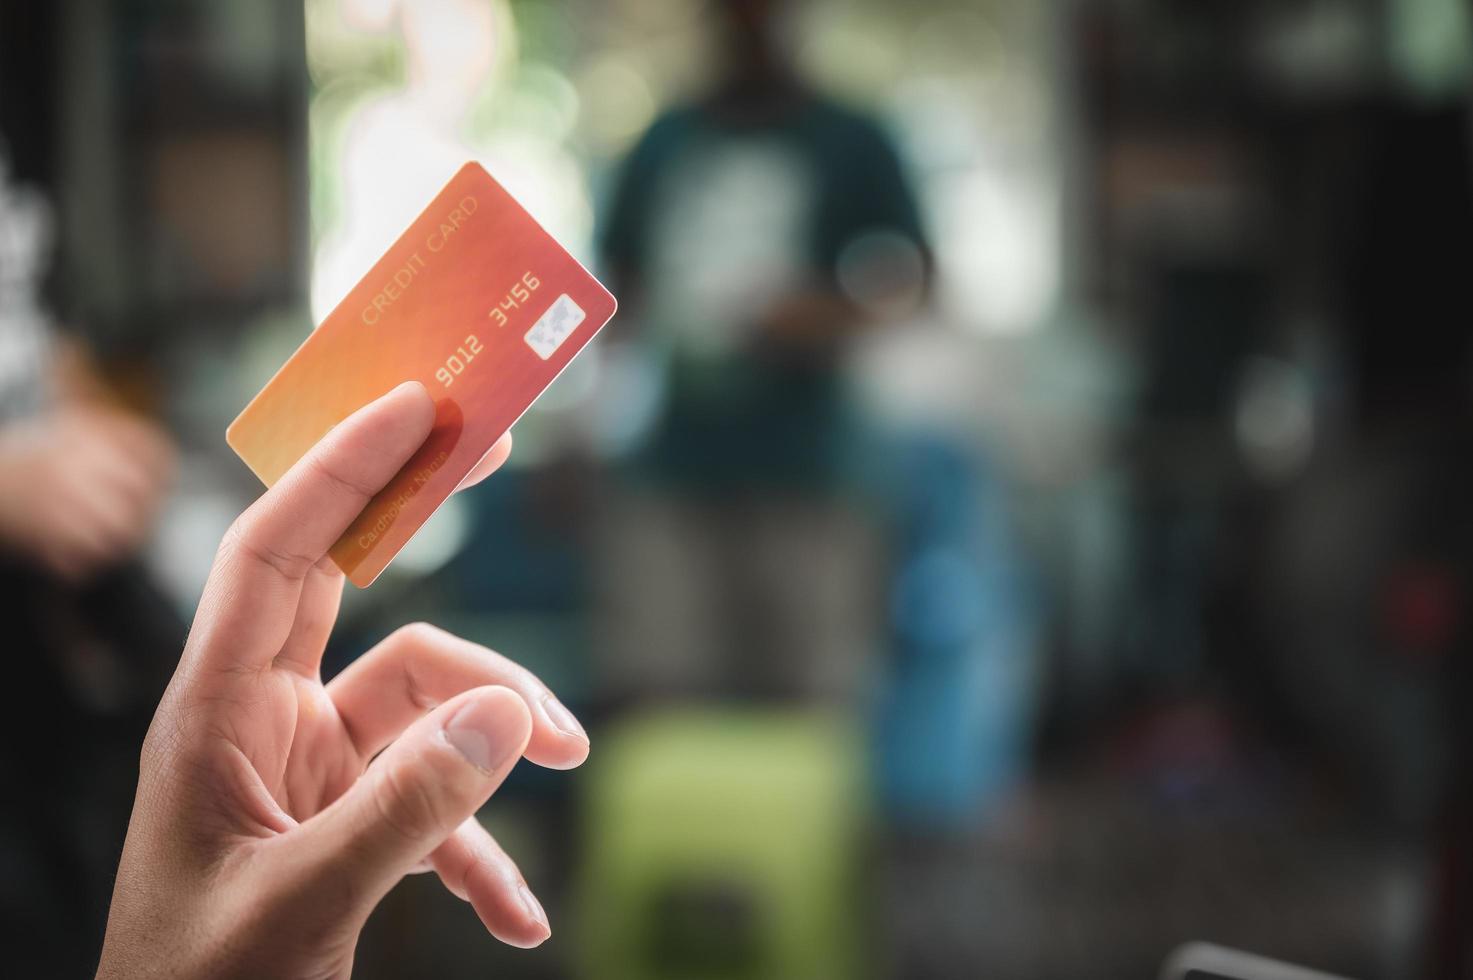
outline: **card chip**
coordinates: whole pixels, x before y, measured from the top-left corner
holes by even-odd
[[[544,360],[548,359],[585,318],[585,312],[566,294],[561,294],[535,323],[525,336],[526,343]]]

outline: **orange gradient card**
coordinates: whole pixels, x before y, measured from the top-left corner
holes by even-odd
[[[436,425],[424,446],[368,506],[330,552],[334,560],[356,586],[367,587],[495,443],[614,314],[616,299],[539,225],[480,165],[467,163],[359,283],[308,338],[227,429],[227,442],[269,487],[338,422],[406,380],[421,380],[437,403]]]

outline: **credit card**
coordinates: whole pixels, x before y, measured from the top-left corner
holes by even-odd
[[[332,559],[358,587],[368,586],[467,474],[613,315],[617,300],[478,164],[467,163],[228,427],[226,441],[267,486],[271,486],[337,423],[406,380],[420,380],[436,401],[436,423],[424,446],[369,505],[331,550]]]

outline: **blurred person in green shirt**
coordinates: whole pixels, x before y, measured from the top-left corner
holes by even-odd
[[[723,62],[715,88],[699,102],[670,111],[652,125],[624,163],[601,237],[602,254],[644,351],[661,376],[659,405],[629,468],[631,488],[612,504],[601,579],[611,682],[651,693],[696,693],[750,687],[757,694],[845,695],[853,686],[861,649],[871,644],[877,565],[873,527],[852,504],[862,426],[845,392],[844,358],[862,331],[915,306],[930,265],[914,198],[895,148],[877,124],[805,85],[784,56],[780,4],[766,0],[729,0],[721,5]]]

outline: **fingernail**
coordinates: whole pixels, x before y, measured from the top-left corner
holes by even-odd
[[[414,379],[402,382],[391,391],[391,395],[416,389],[422,394],[428,397],[428,389],[421,381]]]
[[[542,926],[550,937],[550,927],[544,910],[541,905],[524,882],[519,886],[518,894],[528,916]]]
[[[458,710],[445,727],[445,739],[468,761],[477,768],[489,774],[499,770],[521,751],[525,723],[524,716],[519,717],[520,712],[508,712],[497,703],[500,699],[482,698],[471,702]]]
[[[584,729],[575,717],[555,696],[548,694],[542,700],[542,706],[545,714],[552,725],[563,734],[588,741],[588,737]]]

